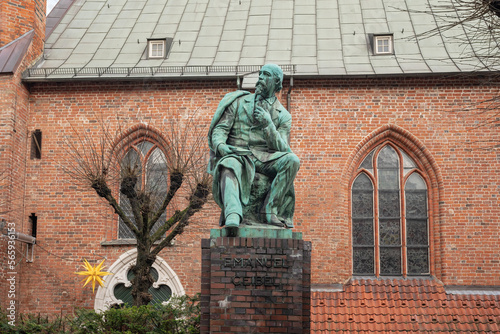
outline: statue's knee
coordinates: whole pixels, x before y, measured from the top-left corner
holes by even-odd
[[[243,166],[242,165],[238,160],[232,157],[227,157],[229,158],[225,158],[223,163],[219,165],[219,169],[221,177],[223,177],[233,175],[241,174]]]
[[[230,157],[226,157],[222,158],[225,160],[223,160],[225,165],[241,165],[241,163],[235,158],[231,156]]]
[[[298,157],[295,154],[291,153],[286,155],[287,159],[287,164],[289,167],[290,168],[296,169],[298,170],[300,166],[300,161]]]

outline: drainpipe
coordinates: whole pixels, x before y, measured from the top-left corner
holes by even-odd
[[[287,94],[287,109],[290,113],[291,111],[290,109],[291,105],[291,93],[293,86],[293,76],[291,76],[290,79],[290,85]]]

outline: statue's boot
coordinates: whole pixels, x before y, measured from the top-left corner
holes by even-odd
[[[276,214],[267,214],[266,217],[266,219],[269,225],[280,227],[286,227],[286,224],[279,219]]]
[[[232,213],[226,217],[225,224],[225,226],[229,228],[230,227],[239,227],[240,221],[240,217],[238,214]]]

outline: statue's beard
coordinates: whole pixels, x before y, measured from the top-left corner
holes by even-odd
[[[264,81],[259,81],[256,83],[256,87],[255,94],[258,95],[262,96],[263,98],[267,98],[271,95],[267,86]]]

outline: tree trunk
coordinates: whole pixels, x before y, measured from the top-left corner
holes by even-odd
[[[154,282],[150,272],[151,267],[156,260],[156,256],[151,254],[150,248],[139,242],[138,239],[137,252],[137,257],[136,264],[131,269],[134,276],[132,283],[132,296],[134,300],[134,306],[140,306],[150,304],[152,297],[148,290],[150,289]]]

